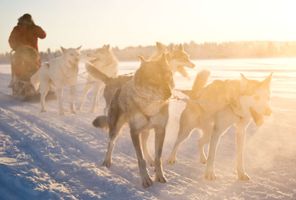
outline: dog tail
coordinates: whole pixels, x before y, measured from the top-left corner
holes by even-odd
[[[107,128],[108,126],[107,116],[98,116],[92,123],[94,127],[101,128]]]
[[[210,75],[210,72],[206,70],[202,70],[196,75],[195,80],[194,82],[191,90],[178,90],[187,96],[191,99],[195,99],[197,98],[199,93],[206,84],[208,79]]]
[[[210,72],[207,70],[203,70],[199,72],[196,76],[194,83],[192,87],[192,93],[196,95],[199,93],[206,84],[208,79],[210,75]]]
[[[116,92],[113,97],[108,111],[108,116],[104,115],[105,116],[98,116],[92,123],[94,127],[101,128],[110,128],[115,127],[117,123],[121,113],[120,110],[118,103],[118,98],[120,93],[120,89],[117,89]]]
[[[113,78],[109,77],[94,67],[88,64],[86,65],[86,69],[90,75],[94,78],[102,81],[106,84],[112,80],[112,79]]]

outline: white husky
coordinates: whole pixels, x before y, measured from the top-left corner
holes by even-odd
[[[75,86],[77,82],[78,70],[78,65],[80,57],[80,47],[76,48],[68,48],[68,49],[61,47],[62,53],[61,57],[52,58],[47,62],[42,64],[39,70],[32,76],[31,81],[35,88],[37,90],[40,80],[40,85],[39,89],[41,97],[40,98],[41,108],[41,112],[46,112],[45,105],[45,99],[52,85],[54,87],[57,96],[59,109],[59,114],[62,115],[64,114],[63,101],[63,87],[70,87],[71,100],[70,105],[71,112],[75,114],[75,108],[74,104],[75,96]]]
[[[209,71],[202,71],[197,76],[191,91],[186,92],[190,98],[187,103],[185,108],[181,115],[180,122],[180,126],[177,139],[172,152],[169,158],[169,163],[174,164],[176,157],[176,153],[179,146],[189,135],[192,130],[197,128],[204,132],[199,142],[200,158],[201,162],[207,164],[205,174],[205,178],[211,180],[215,180],[214,165],[214,160],[217,146],[221,135],[225,132],[234,124],[236,128],[237,158],[237,168],[238,178],[241,180],[248,180],[249,178],[245,171],[243,159],[243,150],[246,127],[252,119],[258,127],[263,124],[264,116],[272,113],[269,105],[270,87],[271,75],[261,82],[262,81],[249,80],[242,75],[240,80],[217,80],[204,87],[207,81],[209,75]],[[208,156],[207,160],[204,151],[204,145],[210,142]]]
[[[115,78],[117,76],[118,70],[118,62],[115,56],[112,51],[110,45],[104,45],[103,47],[98,49],[93,52],[89,53],[88,56],[95,58],[89,62],[91,63],[86,63],[86,65],[90,65],[106,75],[111,78]],[[103,82],[92,77],[90,73],[89,75],[88,73],[87,82],[83,90],[83,93],[80,99],[80,100],[78,108],[80,111],[84,103],[86,96],[91,88],[93,87],[93,93],[94,91],[90,112],[94,112],[96,108],[98,95],[104,85]]]

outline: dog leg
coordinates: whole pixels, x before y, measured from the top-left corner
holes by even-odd
[[[178,135],[172,151],[169,157],[168,162],[170,164],[174,164],[176,161],[176,157],[177,151],[182,142],[184,142],[187,137],[188,137],[192,130],[193,129],[196,127],[196,121],[195,117],[189,117],[188,113],[185,109],[181,115],[180,124]]]
[[[147,161],[150,166],[154,166],[154,161],[149,153],[147,143],[150,131],[148,130],[144,130],[143,132],[142,130],[141,137],[141,141],[144,157],[146,161]]]
[[[202,134],[201,138],[199,139],[198,143],[200,154],[200,161],[202,164],[206,164],[207,159],[205,153],[205,145],[209,143],[212,132],[212,126],[208,125],[210,126],[206,126],[202,128],[201,128],[203,133]]]
[[[116,139],[118,135],[118,133],[116,134],[114,134],[113,137],[110,137],[108,144],[107,150],[104,161],[103,161],[102,165],[108,168],[110,168],[112,159],[112,154],[114,147]]]
[[[112,154],[116,140],[119,134],[121,128],[124,123],[125,123],[124,118],[122,115],[114,122],[115,123],[109,124],[109,141],[107,151],[105,157],[105,158],[102,165],[108,167],[106,168],[110,168],[112,160]]]
[[[101,88],[101,84],[98,82],[94,84],[93,92],[92,105],[90,111],[92,113],[94,113],[96,110],[98,102],[98,98]]]
[[[148,173],[146,165],[146,162],[143,156],[142,148],[141,147],[140,136],[139,131],[138,131],[131,127],[130,133],[131,135],[132,140],[136,153],[137,156],[139,169],[143,187],[146,188],[152,185],[153,183]]]
[[[156,128],[155,129],[155,168],[156,176],[155,181],[163,183],[166,183],[166,179],[163,173],[162,161],[161,158],[163,147],[164,140],[165,136],[165,127],[158,127]]]
[[[88,93],[88,92],[92,86],[94,84],[90,82],[87,82],[83,89],[83,92],[79,102],[78,109],[80,112],[81,110],[81,109],[85,101],[86,97],[86,96]],[[89,79],[88,81],[90,81]]]
[[[71,86],[70,89],[70,95],[71,99],[70,106],[71,113],[75,114],[76,113],[75,109],[76,111],[75,107],[75,103],[74,99],[75,101],[76,91],[76,87],[75,86]]]
[[[63,102],[62,95],[63,97],[63,92],[62,88],[57,88],[56,91],[58,103],[59,109],[59,113],[60,115],[64,115]]]
[[[237,169],[238,179],[241,180],[249,180],[249,176],[246,174],[244,166],[244,148],[245,134],[245,130],[246,124],[242,123],[238,123],[236,127],[237,131],[236,132],[236,137],[237,155]]]
[[[211,180],[215,180],[216,178],[214,171],[214,162],[216,151],[217,146],[219,141],[220,136],[220,132],[221,132],[218,128],[214,127],[213,133],[212,133],[210,142],[209,151],[206,168],[205,177],[206,179]]]
[[[214,162],[216,151],[219,141],[221,135],[230,128],[233,123],[239,119],[237,116],[233,115],[233,113],[230,107],[228,107],[228,108],[222,111],[217,113],[215,117],[215,121],[213,123],[214,125],[212,131],[209,148],[209,152],[207,162],[205,176],[206,179],[210,180],[214,180],[216,177],[215,178],[214,167]]]
[[[49,91],[49,84],[46,84],[42,82],[42,86],[40,83],[40,98],[41,108],[41,112],[45,112],[46,111],[45,106],[45,99]]]

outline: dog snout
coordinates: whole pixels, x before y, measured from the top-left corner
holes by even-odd
[[[195,67],[195,64],[190,61],[189,60],[188,67],[193,68]]]

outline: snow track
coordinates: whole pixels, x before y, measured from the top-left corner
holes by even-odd
[[[173,199],[212,199],[216,200],[225,199],[253,199],[268,200],[273,199],[292,200],[296,199],[296,119],[296,109],[295,98],[272,97],[273,114],[262,127],[257,129],[253,125],[248,128],[245,159],[247,173],[252,177],[250,181],[238,181],[235,172],[235,137],[233,128],[223,136],[218,148],[215,168],[218,179],[212,182],[204,179],[205,165],[199,163],[199,152],[197,147],[198,131],[194,131],[188,140],[183,143],[179,149],[177,163],[172,166],[167,164],[166,160],[172,148],[177,132],[180,113],[184,107],[184,103],[174,101],[170,106],[170,117],[164,146],[163,159],[165,175],[168,181],[166,184],[154,183],[152,187],[146,189],[142,188],[138,170],[137,161],[127,125],[124,127],[114,149],[112,165],[110,169],[101,166],[108,142],[106,133],[91,126],[91,122],[98,114],[80,112],[75,115],[66,112],[66,116],[59,116],[57,112],[57,102],[53,100],[47,102],[48,112],[40,113],[39,102],[21,102],[13,99],[9,94],[9,90],[6,86],[9,80],[9,74],[0,74],[0,196],[0,200],[8,200],[12,199],[21,200],[58,199],[76,200],[101,199],[124,199],[128,200]],[[153,168],[149,166],[149,172],[153,179],[155,175]],[[151,149],[153,149],[153,136],[149,140]],[[87,111],[91,101],[87,101],[85,107]]]

